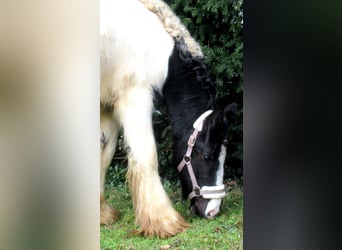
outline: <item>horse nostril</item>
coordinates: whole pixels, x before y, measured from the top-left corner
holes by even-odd
[[[217,210],[213,209],[215,210],[211,210],[207,213],[206,217],[208,218],[212,218],[216,215],[218,214],[219,210]]]

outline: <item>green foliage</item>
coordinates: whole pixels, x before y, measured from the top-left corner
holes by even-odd
[[[126,177],[127,168],[127,164],[126,149],[125,151],[123,132],[121,131],[119,136],[118,139],[115,156],[114,157],[110,166],[107,172],[106,180],[106,184],[108,188],[113,187],[122,187],[124,184],[126,180],[125,175]]]
[[[157,143],[157,148],[159,164],[159,173],[162,178],[167,180],[171,180],[175,181],[178,180],[178,174],[173,165],[173,156],[172,152],[173,152],[172,144],[171,131],[171,127],[170,122],[167,115],[166,106],[161,103],[155,102],[156,110],[153,115],[153,123],[156,141]]]
[[[237,114],[228,131],[228,142],[225,175],[225,179],[233,179],[242,177],[242,162],[243,152],[242,139],[243,135],[242,128],[242,122],[243,114],[242,110],[243,80],[242,58],[243,54],[243,43],[242,39],[243,31],[243,0],[167,0],[167,2],[187,27],[192,35],[201,45],[207,62],[210,69],[210,75],[216,86],[217,90],[217,98],[227,97],[231,100],[237,102],[239,108]],[[155,102],[157,112],[153,114],[154,127],[158,148],[159,168],[160,174],[163,179],[174,180],[178,180],[178,176],[172,163],[172,143],[170,133],[170,124],[167,115],[166,109],[162,103]],[[122,152],[119,152],[114,160],[110,170],[108,179],[113,184],[119,184],[124,177],[126,163],[121,161]]]

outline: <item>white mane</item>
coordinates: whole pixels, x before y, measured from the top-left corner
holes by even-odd
[[[180,19],[178,18],[167,4],[161,0],[138,0],[145,5],[146,8],[157,15],[161,21],[165,29],[176,41],[183,39],[186,46],[191,55],[195,57],[204,57],[200,46],[190,34],[188,30],[182,23]]]

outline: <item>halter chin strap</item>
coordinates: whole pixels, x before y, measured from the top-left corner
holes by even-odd
[[[225,190],[225,185],[211,186],[206,186],[200,187],[197,182],[191,163],[191,154],[197,138],[198,132],[202,131],[203,125],[204,120],[214,111],[212,110],[208,110],[201,115],[193,124],[194,130],[190,136],[188,142],[188,147],[186,152],[182,160],[179,164],[177,168],[178,172],[181,172],[186,165],[191,181],[193,189],[191,193],[189,194],[188,199],[190,200],[195,197],[199,197],[201,196],[205,199],[217,199],[222,198],[226,195]]]

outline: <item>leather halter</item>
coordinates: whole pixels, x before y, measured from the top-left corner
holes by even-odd
[[[193,124],[194,130],[190,136],[188,142],[188,147],[186,152],[182,160],[179,164],[177,168],[178,172],[181,172],[186,165],[187,167],[188,173],[190,177],[192,184],[192,192],[188,195],[188,199],[190,200],[195,197],[199,197],[201,196],[205,199],[217,199],[222,198],[226,195],[225,190],[225,185],[211,186],[205,186],[201,187],[199,186],[191,164],[191,156],[194,144],[195,145],[198,134],[202,129],[204,120],[214,111],[212,110],[208,110],[201,115]]]

